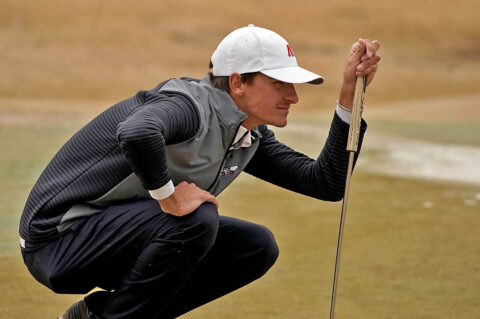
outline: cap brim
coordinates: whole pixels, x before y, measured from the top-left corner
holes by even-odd
[[[323,77],[319,75],[302,68],[298,66],[293,66],[291,67],[287,67],[268,70],[264,70],[260,71],[262,73],[270,77],[283,82],[290,83],[304,83],[315,84],[317,85],[323,83],[324,79]]]

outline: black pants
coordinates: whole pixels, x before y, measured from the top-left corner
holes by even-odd
[[[263,226],[230,217],[219,216],[213,203],[205,203],[192,213],[182,217],[176,217],[162,212],[154,199],[110,207],[103,212],[85,219],[75,229],[37,251],[24,253],[25,262],[33,277],[57,293],[86,293],[95,287],[106,289],[91,294],[85,298],[88,307],[94,314],[94,318],[174,318],[195,308],[241,287],[260,277],[273,265],[278,255],[278,248],[271,232]]]

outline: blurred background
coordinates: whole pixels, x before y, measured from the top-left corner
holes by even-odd
[[[367,88],[365,118],[369,125],[360,159],[352,181],[337,302],[337,317],[342,318],[478,318],[480,310],[480,240],[476,233],[480,226],[480,79],[480,36],[479,1],[473,0],[379,1],[248,0],[235,2],[212,0],[113,1],[105,0],[59,1],[0,0],[0,246],[0,318],[54,318],[82,296],[56,295],[36,282],[25,269],[18,249],[18,222],[28,193],[49,160],[73,133],[107,107],[169,78],[185,76],[201,78],[208,72],[209,59],[220,40],[233,30],[251,23],[276,31],[288,40],[300,65],[324,76],[326,80],[321,86],[298,85],[300,101],[292,110],[288,127],[276,131],[277,137],[294,148],[315,157],[319,154],[326,137],[341,83],[344,61],[352,44],[360,37],[380,40],[382,60],[374,82]],[[241,176],[219,199],[223,214],[244,218],[267,225],[274,232],[280,247],[280,258],[272,270],[258,282],[188,314],[183,318],[312,318],[328,316],[339,219],[341,204],[321,202],[268,185],[249,176]]]

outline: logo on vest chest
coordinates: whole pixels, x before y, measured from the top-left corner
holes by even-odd
[[[233,175],[238,168],[238,166],[232,166],[228,167],[225,167],[221,170],[220,175],[223,176]]]

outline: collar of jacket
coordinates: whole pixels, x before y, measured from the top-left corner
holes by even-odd
[[[236,134],[241,124],[247,117],[247,115],[239,109],[231,97],[226,91],[214,88],[211,85],[209,74],[200,80],[200,84],[206,88],[209,92],[209,99],[211,99],[211,104],[215,109],[217,113],[226,126],[233,130]],[[253,138],[261,138],[262,134],[258,131],[258,127],[256,127],[251,130]]]

